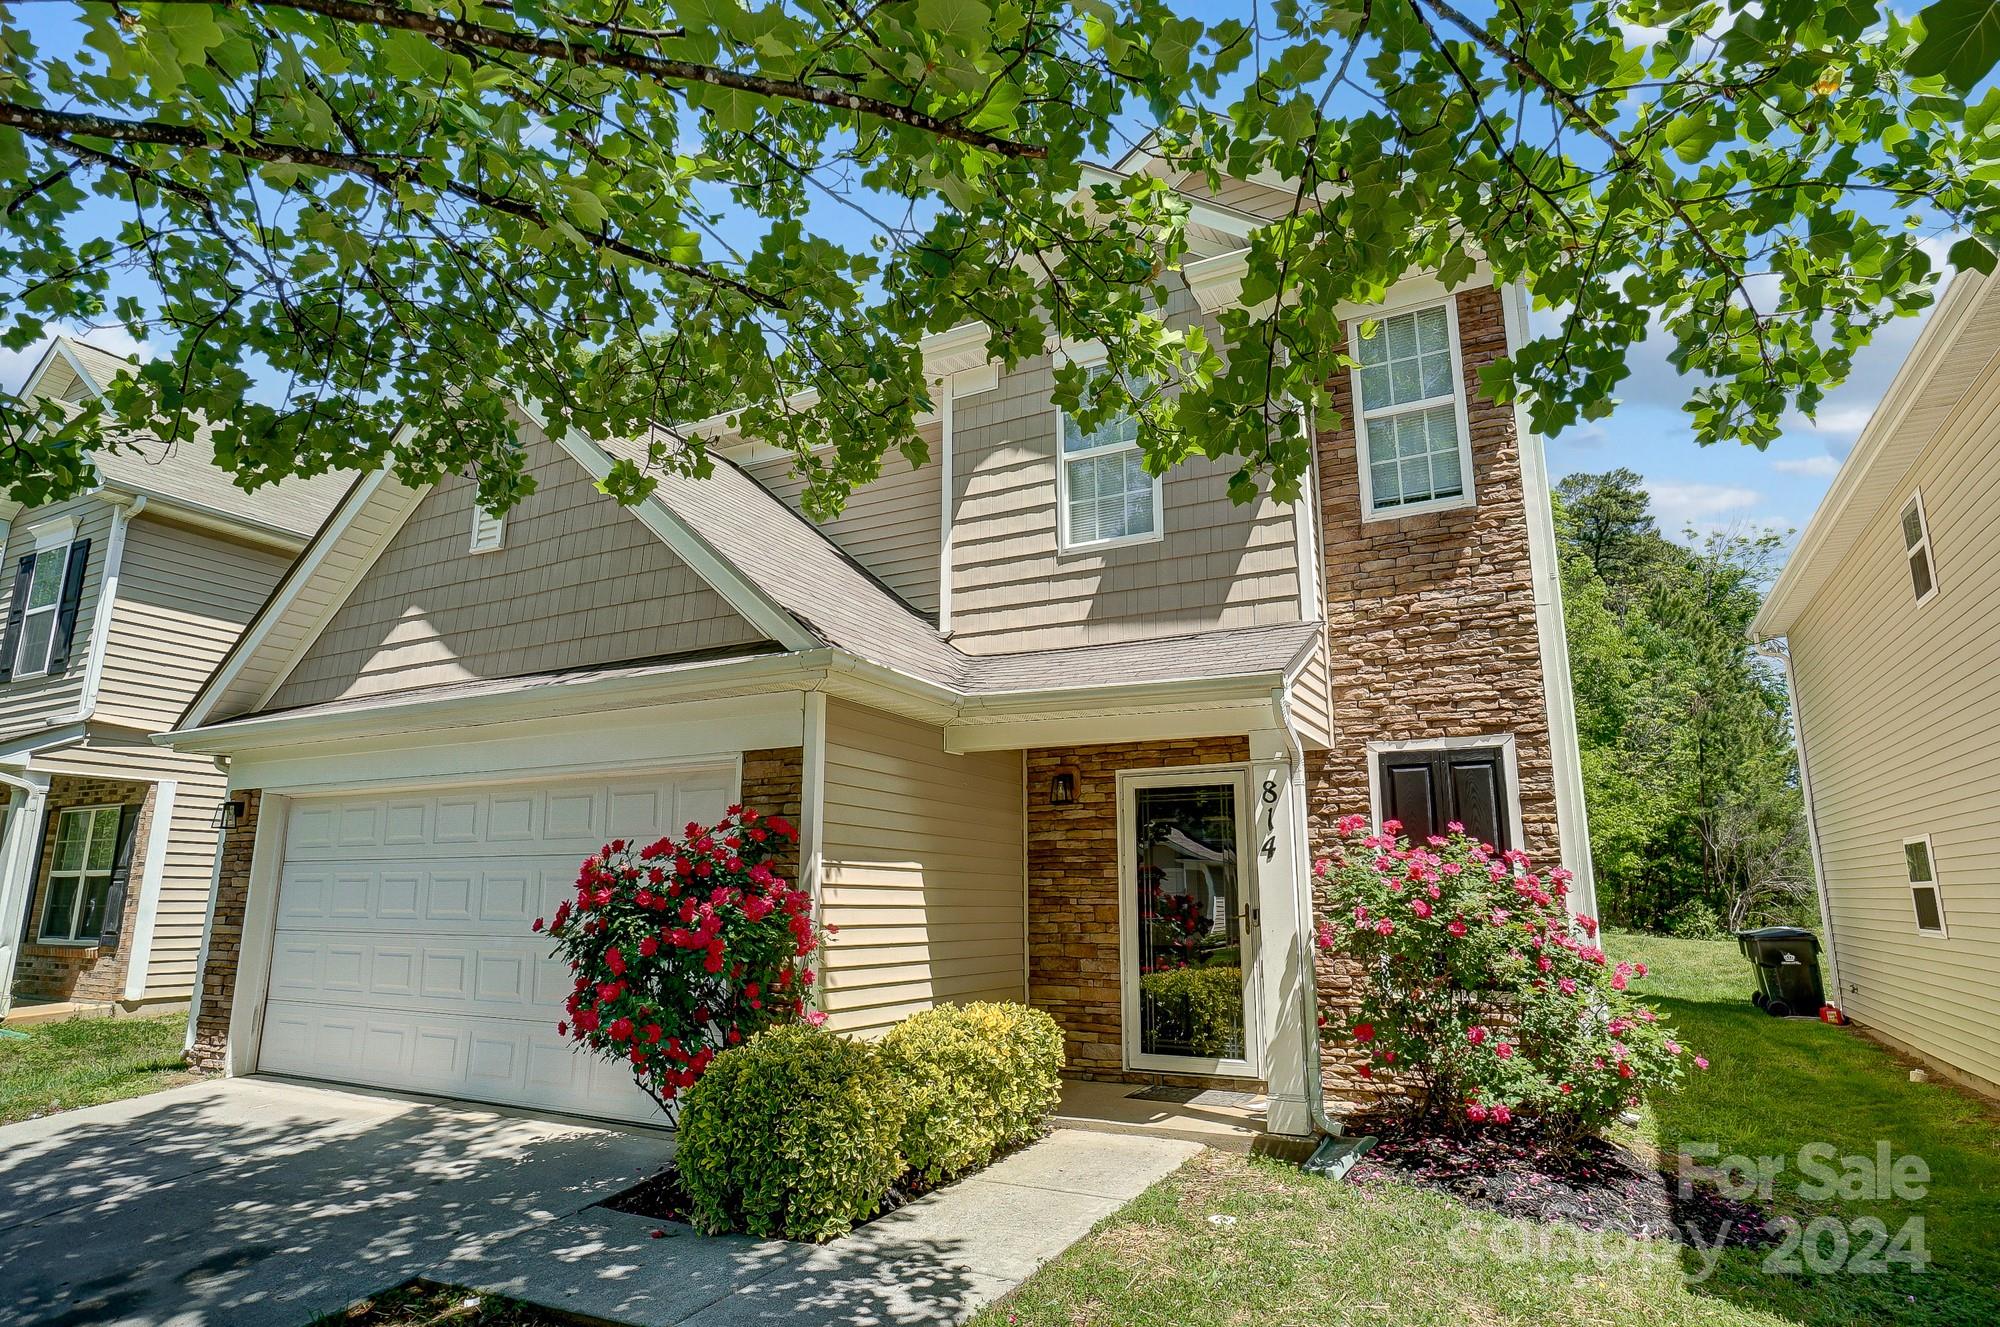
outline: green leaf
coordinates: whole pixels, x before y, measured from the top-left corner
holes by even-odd
[[[1907,60],[1906,71],[1916,77],[1942,75],[1952,87],[1967,93],[2000,62],[2000,0],[1938,0],[1918,13],[1926,35]]]
[[[1947,254],[1947,261],[1960,269],[1976,271],[1983,275],[1990,275],[1996,267],[1996,255],[1983,241],[1968,235],[1954,243]]]

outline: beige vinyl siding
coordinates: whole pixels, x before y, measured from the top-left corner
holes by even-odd
[[[288,555],[142,515],[128,524],[96,716],[107,722],[156,732],[172,727],[212,671],[262,605],[293,559]]]
[[[1262,493],[1248,505],[1232,504],[1226,488],[1237,463],[1196,457],[1175,467],[1163,480],[1163,538],[1104,550],[1059,551],[1057,468],[1058,412],[1052,402],[1052,359],[1041,355],[1002,377],[997,389],[955,403],[953,643],[968,653],[995,653],[1115,642],[1300,621],[1298,539],[1291,509]],[[1183,289],[1169,308],[1170,319],[1183,323],[1194,318],[1192,301]]]
[[[1841,1003],[1854,1019],[1922,1053],[1993,1082],[2000,1082],[2000,756],[2000,586],[2000,374],[1990,371],[1940,437],[1935,439],[1789,634],[1842,981]],[[1930,834],[1949,938],[1918,934],[1905,875],[1903,839]],[[1939,592],[1916,606],[1899,526],[1900,511],[1917,488],[1923,495]]]
[[[931,461],[915,468],[898,452],[884,458],[882,475],[852,492],[840,516],[817,526],[834,543],[921,613],[935,615],[938,609],[942,507],[941,424],[932,421],[918,431],[931,449]],[[756,462],[745,467],[753,478],[797,511],[805,481],[793,473],[790,457]]]
[[[35,526],[72,516],[77,522],[74,538],[91,540],[72,641],[66,665],[59,673],[29,678],[15,678],[0,684],[0,741],[39,732],[47,722],[74,721],[78,716],[113,517],[113,507],[96,497],[84,497],[19,514],[12,523],[6,539],[4,561],[0,561],[0,622],[11,609],[16,569],[20,559],[36,551]]]
[[[1330,748],[1333,744],[1333,727],[1331,713],[1331,686],[1327,644],[1323,629],[1311,655],[1293,682],[1290,694],[1290,711],[1292,719],[1305,743]]]
[[[155,1001],[186,999],[192,994],[219,835],[212,822],[226,791],[226,777],[213,760],[189,753],[179,753],[136,740],[129,742],[93,739],[86,743],[36,756],[36,767],[58,774],[153,782],[169,778],[177,781],[172,822],[163,869],[144,999]],[[144,845],[136,845],[132,890],[141,889]]]
[[[821,841],[824,920],[841,929],[830,939],[824,963],[823,998],[831,1028],[866,1035],[876,1035],[904,1016],[941,1002],[1024,998],[1024,822],[1022,766],[1020,753],[945,754],[938,729],[841,702],[829,702],[826,721],[825,810]]]
[[[475,485],[461,476],[442,481],[423,498],[271,698],[271,708],[283,708],[474,679],[509,677],[751,644],[761,636],[632,513],[598,491],[587,471],[550,441],[537,439],[527,451],[537,489],[506,515],[502,546],[494,552],[469,552]]]

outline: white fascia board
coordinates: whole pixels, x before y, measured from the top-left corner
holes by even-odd
[[[1184,194],[1190,208],[1189,221],[1240,239],[1245,239],[1271,222],[1211,201]],[[1136,173],[1155,173],[1151,171],[1123,172],[1100,166],[1086,165],[1082,170],[1085,191],[1100,183],[1118,185]]]
[[[329,551],[338,544],[348,527],[388,480],[388,471],[378,470],[361,477],[345,496],[335,514],[286,575],[280,585],[188,707],[181,721],[183,729],[200,729],[221,697],[228,692],[251,660],[261,651],[273,627],[288,611],[302,589],[316,574]]]
[[[192,726],[153,735],[154,743],[181,751],[226,755],[293,746],[300,743],[353,740],[537,717],[575,715],[653,704],[789,689],[811,684],[824,675],[828,650],[790,654],[769,654],[671,673],[630,674],[539,685],[498,693],[429,697],[420,694],[386,695],[377,704],[331,713],[306,710],[256,715],[205,728]]]
[[[1849,513],[1865,483],[1898,433],[1909,411],[1924,397],[1933,376],[1991,285],[2000,279],[1966,271],[1957,276],[1941,298],[1796,543],[1781,572],[1748,630],[1752,640],[1764,641],[1785,635],[1820,587],[1816,582],[1836,568],[1873,511]],[[1842,527],[1855,525],[1842,543]]]
[[[786,609],[725,558],[657,497],[649,497],[633,508],[634,514],[755,628],[791,652],[811,651],[824,644]],[[597,443],[572,430],[556,441],[598,481],[606,479],[614,461]]]

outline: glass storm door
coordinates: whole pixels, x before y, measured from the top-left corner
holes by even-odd
[[[1255,1076],[1257,1058],[1248,1032],[1255,1024],[1248,998],[1255,940],[1251,869],[1242,849],[1250,840],[1244,824],[1247,800],[1244,774],[1234,771],[1127,776],[1121,807],[1121,914],[1124,924],[1124,1002],[1127,1060],[1133,1067]]]

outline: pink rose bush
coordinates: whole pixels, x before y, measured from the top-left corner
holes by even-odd
[[[1630,988],[1645,966],[1614,961],[1597,945],[1595,921],[1569,913],[1565,900],[1570,873],[1558,868],[1539,875],[1523,852],[1499,852],[1467,836],[1460,825],[1413,847],[1393,820],[1372,834],[1361,816],[1340,820],[1338,848],[1314,867],[1327,913],[1316,926],[1319,946],[1357,959],[1368,973],[1358,1014],[1341,1031],[1366,1058],[1361,1075],[1408,1091],[1395,1104],[1430,1124],[1456,1122],[1484,1126],[1532,1123],[1571,1138],[1599,1130],[1644,1094],[1678,1086],[1687,1061],[1707,1067]]]
[[[700,1078],[720,1052],[775,1024],[820,1020],[806,1009],[816,975],[807,964],[824,940],[808,895],[781,877],[770,862],[797,840],[797,830],[783,819],[735,805],[713,828],[689,823],[681,840],[663,839],[647,846],[616,840],[582,863],[574,895],[532,928],[547,933],[575,979],[558,1031],[600,1055],[628,1062],[637,1083],[671,1113],[676,1099]]]

